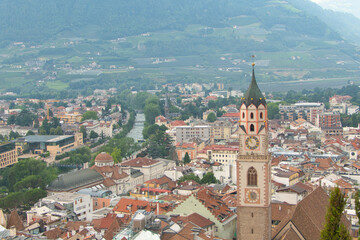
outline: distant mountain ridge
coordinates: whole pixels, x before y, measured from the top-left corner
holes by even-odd
[[[325,10],[316,4],[308,0],[288,0],[289,3],[298,8],[303,10],[312,15],[316,16],[323,21],[329,26],[339,33],[343,38],[356,42],[360,42],[360,19],[348,13],[338,12],[330,10]]]
[[[53,90],[73,94],[80,91],[90,92],[94,89],[115,87],[139,90],[154,89],[155,84],[194,82],[223,82],[225,85],[240,89],[247,85],[248,73],[253,54],[257,58],[257,75],[262,89],[274,91],[303,88],[328,87],[341,87],[350,83],[360,83],[358,76],[360,72],[360,48],[353,43],[360,43],[360,21],[351,15],[325,10],[308,0],[117,0],[15,0],[1,0],[0,8],[0,91],[8,91],[36,96],[41,92],[48,94]]]
[[[41,0],[1,0],[0,8],[0,39],[14,41],[37,41],[58,36],[78,36],[88,38],[110,39],[148,32],[166,30],[181,30],[190,24],[199,24],[211,27],[221,27],[228,26],[226,19],[237,16],[244,15],[256,17],[264,27],[268,29],[277,24],[285,24],[287,31],[318,37],[324,37],[328,39],[337,39],[341,37],[331,30],[332,27],[343,34],[341,26],[349,26],[349,22],[353,21],[349,16],[323,10],[310,1],[298,0],[279,1],[261,0],[246,1],[242,0],[196,0],[146,0],[111,0],[101,1],[79,0],[49,0],[45,1]],[[339,22],[333,20],[334,15],[342,17]],[[324,23],[333,23],[330,28]]]

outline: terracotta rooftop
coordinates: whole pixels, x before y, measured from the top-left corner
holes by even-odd
[[[113,159],[110,154],[103,152],[99,154],[98,154],[95,159],[95,162],[113,162]]]
[[[23,222],[17,212],[17,210],[12,210],[8,219],[7,226],[7,228],[9,228],[13,226],[15,226],[17,231],[20,231],[24,229],[24,227]]]
[[[139,158],[140,157],[127,161],[125,161],[121,163],[121,166],[128,167],[137,167],[150,166],[159,163],[159,161],[157,160],[146,158]]]
[[[182,126],[186,126],[187,125],[184,121],[180,120],[176,120],[174,121],[173,121],[170,123],[171,127]]]
[[[184,226],[178,233],[172,234],[164,234],[162,237],[162,239],[171,240],[185,240],[194,239],[194,233],[196,233],[192,230],[195,228],[198,228],[199,226],[191,222],[189,222],[184,225]],[[208,236],[205,234],[205,230],[202,230],[198,232],[198,235],[199,239],[203,239],[206,240],[215,238]]]
[[[196,195],[196,198],[205,205],[208,209],[221,223],[230,217],[235,214],[232,210],[228,208],[228,207],[223,201],[220,196],[219,196],[212,191],[206,188],[202,188],[204,189],[198,191]]]
[[[273,221],[281,221],[286,218],[288,214],[291,214],[296,207],[296,205],[292,205],[287,203],[271,203],[271,216]]]
[[[170,205],[166,203],[159,203],[133,199],[127,198],[121,198],[112,211],[127,214],[133,214],[138,210],[143,209],[147,211],[148,212],[152,212],[150,211],[156,212],[157,208],[157,204],[159,204],[159,214],[163,214],[169,211],[170,209]]]
[[[352,184],[349,183],[344,180],[344,179],[341,178],[332,182],[339,186],[339,188],[351,188],[353,187]]]
[[[45,232],[44,231],[44,235],[48,238],[46,239],[58,239],[61,235],[63,233],[61,229],[58,226],[57,228],[49,230]]]
[[[180,216],[172,217],[172,220],[175,222],[181,221],[184,223],[191,222],[202,228],[206,228],[215,224],[215,223],[208,219],[197,213],[193,213],[187,216]]]
[[[237,113],[226,113],[221,116],[222,117],[227,117],[234,118],[232,117],[239,118],[240,118],[240,113],[239,112]]]
[[[292,239],[291,237],[285,235],[289,234],[289,230],[294,229],[305,239],[320,239],[320,233],[323,227],[325,221],[325,217],[329,203],[329,197],[324,190],[320,187],[319,187],[297,204],[295,209],[283,220],[279,224],[273,231],[272,238],[282,239],[287,240],[294,239],[298,239],[292,235]],[[341,220],[347,228],[351,227],[351,223],[347,220],[345,216],[343,215]]]

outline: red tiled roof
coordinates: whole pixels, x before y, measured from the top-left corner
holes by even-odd
[[[152,159],[146,158],[141,158],[140,157],[127,161],[125,161],[121,163],[121,166],[132,167],[137,167],[150,166],[155,164],[159,162],[160,161]]]
[[[140,209],[144,209],[149,212],[152,211],[156,211],[157,207],[157,204],[159,204],[159,214],[163,214],[169,211],[171,206],[169,204],[165,203],[160,203],[150,202],[142,200],[131,199],[127,198],[122,198],[116,205],[113,210],[115,212],[119,212],[127,214],[134,214],[136,211]]]
[[[174,233],[168,234],[163,234],[162,239],[171,240],[183,240],[194,239],[194,233],[193,229],[199,227],[197,224],[190,222],[189,222],[184,225],[184,226],[178,233],[172,234]],[[200,239],[215,239],[205,234],[205,230],[202,229],[202,230],[197,233],[197,237]]]
[[[83,221],[75,221],[77,222],[69,221],[71,222],[67,222],[66,227],[67,230],[69,231],[76,230],[74,231],[79,231],[80,227],[81,226],[85,227],[87,226],[87,222]]]
[[[213,100],[214,99],[215,100],[218,98],[215,96],[207,96],[206,99],[210,100],[208,99]]]
[[[103,184],[105,187],[109,187],[117,185],[116,184],[112,179],[108,178],[106,178],[107,179],[104,179]]]
[[[146,183],[155,183],[161,185],[168,183],[169,184],[171,182],[173,182],[170,178],[164,175],[163,177],[159,178],[151,179],[145,182]]]
[[[191,148],[195,149],[196,147],[196,143],[194,142],[190,143],[177,143],[176,146],[178,148],[187,149]]]
[[[173,127],[180,126],[186,126],[187,125],[184,121],[180,120],[174,120],[176,121],[173,121],[169,124]]]
[[[329,205],[329,197],[324,190],[320,187],[319,187],[297,204],[295,208],[280,222],[272,232],[272,239],[284,239],[284,232],[280,230],[283,230],[290,223],[304,239],[320,239],[320,233],[323,228],[325,220],[325,216]],[[351,225],[350,221],[342,214],[341,221],[348,229],[352,226]]]
[[[360,165],[357,163],[355,162],[351,165],[357,169],[360,169]]]
[[[235,214],[232,210],[230,210],[227,206],[221,199],[221,198],[212,191],[206,188],[201,189],[198,193],[197,191],[196,197],[199,201],[203,203],[208,209],[218,220],[222,222],[229,218],[230,217]]]
[[[11,210],[10,216],[7,223],[7,228],[10,228],[11,226],[15,226],[17,231],[20,231],[24,229],[23,221],[21,219],[17,212],[17,210],[13,210],[12,212]]]
[[[317,159],[314,161],[319,163],[319,168],[327,169],[331,167],[333,163],[334,162],[330,159],[332,158],[328,158],[324,159]]]
[[[221,116],[222,117],[233,117],[240,118],[240,113],[239,112],[237,113],[226,113]]]
[[[336,183],[335,184],[339,186],[339,188],[351,188],[353,187],[352,184],[351,184],[347,182],[341,178],[332,182]]]
[[[110,154],[103,152],[99,154],[98,154],[95,159],[95,162],[113,162],[113,159]]]
[[[121,168],[118,166],[103,166],[101,167],[94,165],[90,168],[95,170],[98,172],[102,175],[106,177],[109,173],[111,177],[109,178],[116,180],[117,180],[125,178],[129,176],[126,172],[122,171],[120,174]]]
[[[62,233],[62,231],[58,226],[57,228],[49,230],[45,232],[44,231],[44,235],[48,238],[46,239],[56,239],[60,237]]]
[[[184,223],[191,222],[202,228],[206,228],[215,224],[215,223],[208,219],[197,213],[193,213],[187,216],[175,216],[171,218],[174,222],[182,221]]]

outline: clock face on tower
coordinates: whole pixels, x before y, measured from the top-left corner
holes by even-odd
[[[259,192],[257,190],[253,189],[248,189],[245,194],[246,201],[244,202],[251,203],[258,203],[259,201]]]
[[[250,136],[246,138],[245,143],[247,148],[251,150],[254,150],[258,148],[259,147],[259,143],[260,143],[258,138],[255,136]]]

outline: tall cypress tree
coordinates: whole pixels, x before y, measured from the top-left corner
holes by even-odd
[[[345,207],[346,201],[345,197],[338,187],[337,187],[332,190],[330,197],[330,204],[327,211],[326,216],[326,220],[324,228],[321,232],[321,240],[350,240],[350,234],[342,222],[341,224],[341,217]]]
[[[190,157],[189,156],[188,152],[186,152],[184,157],[183,160],[184,164],[190,163],[191,161]]]
[[[360,191],[358,191],[360,190],[356,191],[355,196],[355,208],[356,214],[359,220],[360,220],[360,200],[359,202]],[[359,233],[360,231],[360,225],[359,227]],[[360,238],[360,237],[358,238],[359,240]]]

